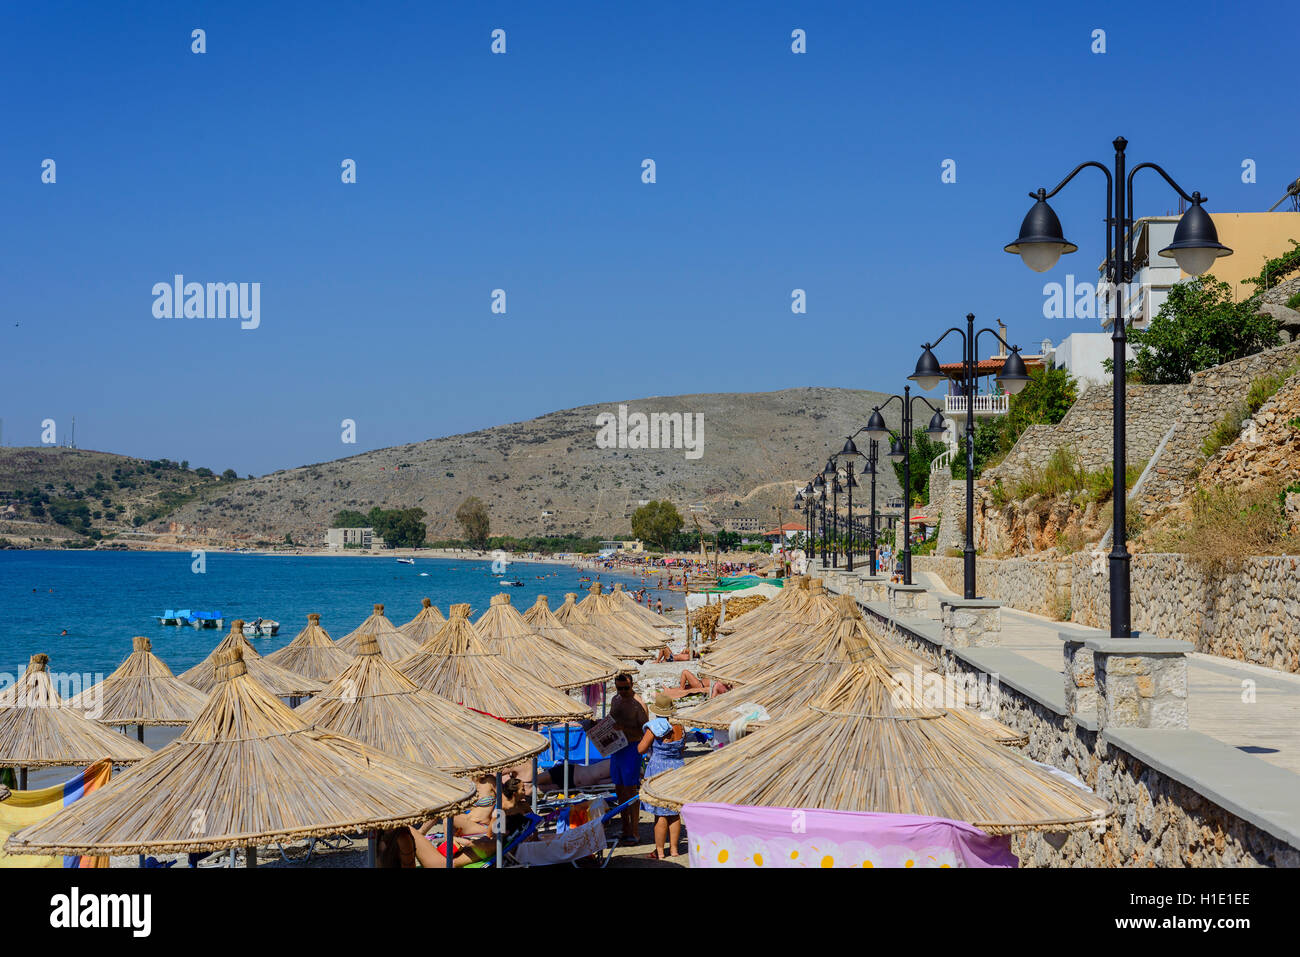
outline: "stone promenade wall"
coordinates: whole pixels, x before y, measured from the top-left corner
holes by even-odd
[[[1064,608],[1069,607],[1071,566],[1058,560],[1026,558],[1020,559],[992,560],[976,557],[976,593],[981,596],[1002,601],[1012,607],[1053,618]],[[963,593],[963,562],[961,558],[934,556],[917,556],[913,558],[914,571],[934,572],[947,588],[959,595]]]
[[[1013,835],[1011,845],[1022,866],[1147,867],[1300,867],[1300,851],[1228,811],[1064,716],[1014,689],[996,683],[992,717],[1029,737],[1023,753],[1034,760],[1049,764],[1078,778],[1112,806],[1113,814],[1105,823],[1066,833],[1030,833]],[[977,683],[984,673],[922,637],[890,626],[887,620],[868,610],[868,620],[885,630],[892,639],[914,649],[943,673],[969,675]]]
[[[1134,554],[1131,567],[1132,627],[1155,637],[1191,641],[1199,652],[1240,660],[1284,671],[1300,673],[1300,556],[1259,557],[1247,560],[1240,568],[1210,573],[1182,554]],[[1064,559],[977,559],[977,594],[1028,612],[1055,617],[1068,606],[1073,623],[1106,629],[1109,621],[1109,582],[1107,557],[1079,552]],[[961,559],[917,555],[913,561],[915,570],[935,573],[951,591],[962,593]]]

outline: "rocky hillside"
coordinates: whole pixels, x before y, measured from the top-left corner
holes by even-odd
[[[145,460],[104,452],[54,447],[0,448],[0,545],[91,545],[100,541],[128,540],[151,536],[141,528],[155,527],[177,508],[213,487],[229,488],[238,481],[229,472],[224,479],[205,468],[193,470],[168,460]]]
[[[798,521],[792,509],[793,490],[805,481],[886,396],[876,392],[817,388],[751,394],[703,394],[627,401],[628,412],[692,413],[704,416],[702,455],[688,459],[686,449],[600,448],[597,443],[598,415],[619,412],[618,402],[554,412],[531,420],[295,468],[212,490],[169,516],[177,543],[280,543],[288,533],[296,543],[319,544],[333,516],[341,509],[420,507],[426,511],[429,540],[461,536],[453,516],[463,499],[476,495],[488,505],[493,533],[522,535],[627,533],[631,513],[643,500],[669,498],[683,511],[698,503],[704,524],[715,528],[731,518],[751,517],[772,526],[777,520]],[[883,468],[879,495],[898,492],[891,469]],[[898,425],[897,402],[885,414],[891,426]],[[868,497],[865,488],[855,499],[855,508]]]

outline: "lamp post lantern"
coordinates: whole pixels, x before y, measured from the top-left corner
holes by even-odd
[[[1009,349],[1010,353],[997,374],[998,384],[1009,394],[1015,395],[1028,383],[1029,377],[1017,346],[1010,345],[996,332],[990,329],[975,330],[975,315],[967,313],[965,331],[955,326],[949,329],[933,343],[925,343],[914,373],[909,377],[927,391],[931,390],[943,379],[942,370],[932,350],[950,334],[956,332],[963,339],[962,384],[966,399],[965,449],[966,467],[965,540],[963,552],[964,598],[974,600],[976,587],[976,559],[974,541],[974,444],[975,425],[974,403],[978,365],[978,339],[987,332]],[[942,432],[942,417],[937,411],[927,432],[933,429],[937,420]]]
[[[1049,192],[1043,188],[1029,194],[1035,202],[1023,220],[1019,237],[1003,249],[1018,254],[1035,272],[1045,272],[1056,264],[1062,254],[1076,252],[1078,247],[1064,238],[1059,218],[1047,202],[1086,167],[1099,169],[1107,177],[1105,278],[1112,305],[1113,387],[1113,535],[1109,560],[1110,632],[1112,638],[1131,637],[1130,556],[1127,549],[1126,424],[1126,304],[1133,297],[1121,294],[1134,278],[1131,229],[1133,222],[1133,179],[1137,172],[1146,168],[1156,171],[1190,207],[1178,222],[1171,244],[1158,251],[1162,257],[1175,259],[1182,271],[1196,277],[1205,272],[1216,259],[1233,253],[1219,242],[1213,220],[1203,207],[1206,197],[1195,191],[1190,196],[1156,163],[1140,163],[1126,173],[1126,139],[1118,136],[1112,143],[1114,150],[1113,170],[1094,160],[1080,164]]]
[[[905,387],[903,396],[892,395],[882,404],[873,408],[872,414],[863,430],[872,441],[883,442],[890,439],[890,432],[880,411],[894,401],[898,401],[902,408],[902,417],[900,437],[891,443],[887,456],[892,462],[901,462],[904,470],[903,486],[903,571],[905,584],[912,585],[910,534],[910,451],[913,434],[913,403],[919,399],[934,413],[925,431],[932,437],[940,436],[946,431],[941,411],[922,396],[911,397],[910,385]]]

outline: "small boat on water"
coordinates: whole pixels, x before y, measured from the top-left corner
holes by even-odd
[[[220,611],[209,612],[185,610],[174,610],[168,609],[163,616],[156,616],[160,626],[180,626],[189,625],[196,628],[215,628],[220,629],[224,627],[224,617]]]
[[[499,582],[501,587],[522,587],[525,582],[518,580],[513,580],[503,579]]]
[[[409,557],[405,558],[397,558],[396,561],[401,564],[410,565],[414,565],[415,563],[414,559]]]
[[[245,635],[252,637],[269,637],[277,635],[280,624],[278,621],[267,619],[254,619],[253,621],[245,623],[244,630]]]

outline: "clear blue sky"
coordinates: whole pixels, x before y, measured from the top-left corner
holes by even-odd
[[[0,400],[5,445],[37,445],[41,419],[77,420],[78,446],[258,473],[517,420],[571,406],[645,396],[822,385],[900,390],[924,340],[971,311],[990,323],[1000,315],[1024,346],[1097,325],[1042,318],[1043,281],[1093,277],[1103,250],[1101,177],[1082,177],[1053,202],[1081,251],[1041,277],[1004,252],[1038,185],[1051,186],[1080,160],[1109,160],[1112,137],[1128,136],[1131,162],[1157,161],[1216,210],[1265,210],[1300,173],[1300,128],[1287,117],[1295,54],[1293,4],[1155,4],[571,3],[33,4],[4,4],[0,49],[6,104],[0,167]],[[178,272],[189,280],[261,282],[261,328],[242,331],[234,320],[154,319],[151,287]],[[1171,211],[1176,197],[1154,178],[1139,180],[1138,214]],[[357,421],[357,445],[340,444],[341,419]],[[808,315],[791,315],[793,288],[807,290]],[[491,30],[507,30],[507,54],[489,53]],[[492,289],[506,289],[508,314],[490,313]],[[807,30],[808,53],[790,53],[792,29]],[[344,158],[357,160],[358,184],[339,182]],[[1257,161],[1258,184],[1241,183],[1242,159]],[[1092,29],[1106,29],[1107,53],[1090,53]],[[193,28],[206,29],[207,53],[190,53]],[[43,159],[57,161],[57,183],[40,183]],[[657,184],[641,183],[641,161],[656,160]],[[957,183],[941,183],[943,160],[957,161]]]

